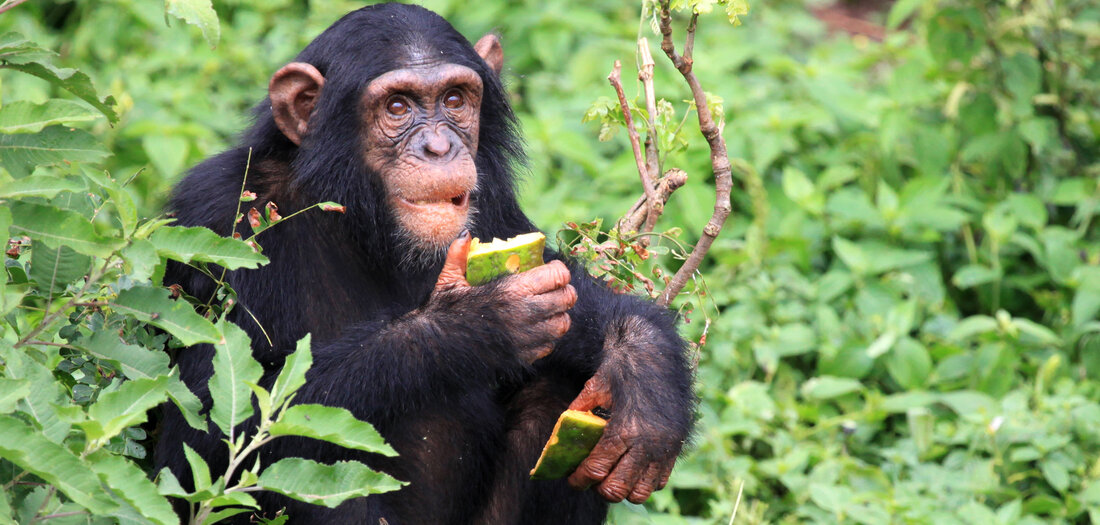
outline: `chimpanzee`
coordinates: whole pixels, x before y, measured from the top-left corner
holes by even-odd
[[[473,46],[446,21],[423,7],[385,3],[353,11],[331,26],[271,78],[268,97],[255,110],[256,121],[237,146],[198,165],[175,189],[170,205],[180,224],[204,226],[227,236],[248,226],[234,224],[242,182],[259,197],[253,204],[276,203],[283,215],[326,200],[346,205],[346,215],[312,210],[276,225],[258,237],[271,264],[227,274],[239,302],[234,321],[248,332],[269,385],[299,338],[312,333],[314,363],[295,401],[344,407],[374,425],[401,455],[385,459],[305,438],[280,437],[260,452],[264,465],[292,455],[326,463],[353,458],[410,483],[399,491],[351,500],[332,510],[267,493],[257,497],[268,518],[284,507],[294,523],[484,524],[601,523],[609,501],[641,502],[664,486],[691,428],[694,398],[684,344],[668,311],[635,297],[614,293],[550,249],[541,267],[473,287],[463,277],[470,238],[506,238],[536,230],[516,202],[513,169],[524,162],[515,120],[499,78],[503,57],[498,37],[488,34]],[[530,481],[528,475],[559,414],[568,407],[585,410],[598,406],[612,412],[605,434],[591,454],[567,480]],[[206,435],[188,427],[173,406],[165,409],[156,459],[189,486],[190,476],[181,446],[186,442],[218,469],[225,469],[225,445],[215,427]],[[210,407],[211,346],[184,349],[175,357],[185,383]],[[176,264],[165,277],[199,298],[213,295],[215,283],[193,269]]]

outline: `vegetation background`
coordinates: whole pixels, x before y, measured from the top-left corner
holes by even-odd
[[[764,184],[762,193],[742,173],[731,217],[701,270],[709,293],[684,297],[685,336],[707,340],[698,350],[698,437],[665,489],[644,506],[616,505],[614,523],[1100,523],[1100,6],[1091,0],[755,1],[733,28],[709,1],[698,0],[690,7],[716,13],[700,18],[694,70],[722,108],[730,157],[743,159]],[[171,186],[189,166],[231,145],[274,71],[339,16],[363,4],[349,1],[215,0],[221,40],[211,49],[198,28],[166,16],[163,2],[134,0],[32,0],[0,15],[0,35],[13,30],[58,54],[55,64],[79,69],[116,100],[117,124],[99,116],[56,120],[89,132],[107,153],[68,159],[16,156],[21,139],[0,113],[0,197],[19,215],[42,202],[95,219],[90,235],[126,237],[126,246],[145,246],[120,205],[109,220],[98,216],[106,201],[131,200],[136,218],[157,218]],[[147,268],[131,253],[38,241],[17,215],[10,235],[35,239],[34,249],[12,245],[1,302],[0,377],[0,521],[76,523],[101,519],[161,523],[171,519],[122,486],[107,453],[148,468],[142,419],[110,419],[107,402],[137,395],[118,384],[139,372],[83,343],[117,318],[130,351],[179,343],[140,327],[158,321],[119,293],[155,278],[157,256],[227,265],[228,247],[205,259],[152,234],[156,251]],[[638,2],[424,1],[471,39],[496,30],[506,46],[505,77],[526,136],[530,162],[522,188],[523,207],[542,228],[553,233],[567,221],[619,217],[641,193],[626,136],[602,116],[614,95],[605,78],[616,58],[631,65],[638,35],[657,41]],[[709,153],[691,118],[679,134],[669,125],[667,162],[687,170],[689,182],[671,197],[661,221],[691,243],[714,206]],[[45,103],[55,97],[73,99],[55,84],[7,69],[0,44],[0,101]],[[657,95],[673,104],[672,124],[687,116],[687,90],[655,45]],[[88,465],[119,496],[112,506],[64,479]],[[32,454],[56,446],[78,462],[53,473]],[[93,182],[16,192],[49,177]],[[163,380],[148,407],[174,395]],[[87,271],[102,290],[81,286]],[[127,185],[95,177],[105,170]],[[627,74],[627,97],[640,93]],[[32,262],[50,249],[55,262]],[[35,341],[24,336],[49,321]]]

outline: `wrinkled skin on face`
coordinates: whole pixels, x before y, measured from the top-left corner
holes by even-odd
[[[478,182],[475,161],[478,145],[480,110],[483,86],[480,76],[471,68],[430,59],[416,59],[407,67],[390,71],[376,78],[364,89],[358,109],[362,121],[363,161],[367,168],[380,177],[388,207],[403,234],[412,245],[427,251],[444,250],[468,224],[471,217],[470,197]],[[325,83],[323,75],[311,64],[296,62],[284,66],[272,77],[269,90],[276,126],[297,146],[308,132],[309,121]],[[496,35],[486,35],[475,44],[475,50],[498,74],[502,65],[502,49]]]
[[[369,169],[380,175],[389,207],[401,229],[415,244],[429,249],[446,247],[465,227],[470,214],[470,195],[477,185],[477,171],[474,160],[478,145],[478,122],[482,92],[482,80],[471,68],[453,64],[435,64],[390,71],[373,80],[364,91],[360,111],[366,123],[364,141],[364,161]]]

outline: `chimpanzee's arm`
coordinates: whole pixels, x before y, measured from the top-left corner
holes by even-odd
[[[684,340],[677,333],[672,313],[637,297],[614,293],[588,276],[582,268],[574,267],[572,282],[578,293],[578,301],[571,312],[573,327],[544,362],[556,361],[558,366],[575,366],[590,376],[582,392],[569,408],[587,410],[599,406],[610,410],[612,415],[602,440],[570,478],[570,484],[579,489],[595,485],[602,496],[611,501],[628,499],[638,504],[666,483],[674,462],[690,434],[695,399],[691,385],[692,377]]]

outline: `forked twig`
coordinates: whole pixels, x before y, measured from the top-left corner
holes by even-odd
[[[663,207],[657,200],[653,182],[649,172],[647,164],[642,152],[639,135],[634,125],[633,119],[630,108],[624,93],[621,81],[621,62],[616,59],[612,72],[607,78],[615,90],[620,103],[639,175],[641,179],[647,201],[647,214],[646,225],[655,224],[658,215]]]
[[[724,140],[707,104],[706,95],[692,70],[693,62],[692,54],[698,14],[692,15],[687,32],[683,55],[677,54],[672,38],[671,13],[668,0],[660,0],[660,29],[662,36],[661,48],[689,85],[696,108],[700,129],[710,148],[716,195],[713,214],[704,227],[700,239],[684,263],[668,283],[657,302],[665,307],[678,295],[690,277],[698,268],[703,258],[720,232],[731,210],[730,196],[732,188],[731,167]]]

